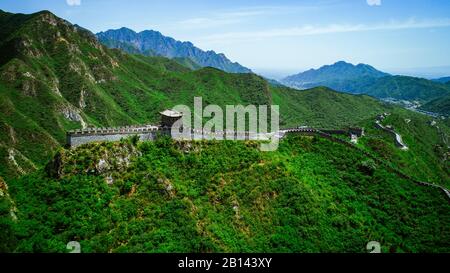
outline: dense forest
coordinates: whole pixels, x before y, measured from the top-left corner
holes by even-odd
[[[322,138],[291,135],[283,141],[278,151],[265,153],[259,151],[255,142],[212,141],[186,142],[175,142],[169,139],[161,139],[155,142],[138,142],[133,138],[118,143],[90,144],[74,150],[61,150],[45,169],[11,182],[9,192],[15,197],[14,210],[18,220],[2,223],[2,250],[25,252],[64,252],[68,241],[80,241],[83,252],[365,252],[366,243],[373,240],[381,242],[382,252],[447,252],[450,235],[449,203],[444,194],[436,189],[418,186],[395,175],[354,149]],[[2,203],[2,215],[9,212],[7,204]]]

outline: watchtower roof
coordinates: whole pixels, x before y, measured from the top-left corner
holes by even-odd
[[[174,110],[168,109],[161,112],[160,113],[161,115],[174,118],[178,118],[182,117],[182,113],[179,112]]]

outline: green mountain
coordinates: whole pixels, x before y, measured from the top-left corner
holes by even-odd
[[[251,70],[237,63],[233,63],[223,54],[218,54],[213,51],[204,51],[196,47],[191,42],[182,42],[163,35],[158,31],[148,30],[137,33],[130,29],[124,28],[115,30],[110,30],[96,34],[100,42],[111,48],[118,48],[128,53],[134,54],[139,53],[148,56],[161,56],[169,58],[181,58],[186,59],[202,67],[214,67],[230,73],[251,73]]]
[[[391,77],[386,77],[377,79],[371,83],[356,83],[354,89],[355,90],[363,90],[363,93],[380,98],[393,98],[403,100],[416,100],[424,102],[437,98],[445,96],[450,94],[450,89],[445,85],[424,79],[405,76],[393,76]]]
[[[450,95],[446,96],[440,97],[439,98],[432,100],[421,106],[421,109],[426,111],[443,114],[447,116],[450,116]]]
[[[374,154],[381,159],[389,161],[394,167],[398,169],[420,181],[426,181],[444,186],[450,189],[450,148],[449,144],[450,128],[449,119],[441,120],[435,119],[427,115],[419,114],[400,108],[394,108],[387,113],[391,114],[383,120],[382,124],[386,126],[390,125],[402,138],[409,148],[406,152],[400,152],[398,147],[394,144],[392,135],[373,126],[373,119],[359,124],[366,129],[366,136],[360,139],[358,146]]]
[[[380,242],[383,252],[447,252],[450,237],[448,212],[450,205],[443,192],[425,187],[421,187],[390,172],[360,152],[324,139],[292,136],[283,141],[277,152],[263,153],[258,150],[258,143],[225,141],[188,143],[163,140],[135,145],[131,140],[118,143],[91,144],[72,150],[63,150],[46,169],[13,181],[9,189],[16,202],[16,222],[4,224],[12,233],[2,233],[2,242],[11,242],[4,247],[19,252],[64,252],[68,241],[79,241],[83,252],[300,252],[365,252],[366,243],[373,240]],[[15,232],[21,238],[15,242]],[[5,215],[9,208],[3,207]]]
[[[450,95],[450,90],[449,86],[439,82],[419,78],[404,76],[392,76],[386,73],[381,72],[368,65],[360,64],[355,66],[345,62],[339,62],[329,66],[324,66],[317,70],[312,69],[302,73],[285,78],[282,82],[288,86],[300,89],[309,88],[320,86],[325,86],[336,90],[353,94],[366,94],[378,98],[392,98],[400,100],[418,101],[424,103]],[[434,109],[439,113],[444,113],[446,109]]]
[[[194,96],[202,96],[205,103],[213,103],[223,106],[229,104],[280,104],[282,127],[293,127],[305,125],[321,128],[342,128],[346,126],[356,126],[367,120],[371,122],[378,113],[395,111],[395,107],[385,105],[370,97],[363,95],[355,96],[336,92],[326,88],[317,88],[300,92],[284,87],[269,85],[267,81],[255,74],[231,74],[212,68],[205,68],[193,71],[172,60],[161,57],[149,57],[125,54],[117,50],[110,50],[99,44],[95,36],[87,30],[58,18],[49,12],[44,12],[28,15],[1,12],[0,17],[2,25],[0,47],[2,59],[0,69],[0,106],[3,113],[0,117],[0,125],[3,129],[0,135],[0,177],[9,178],[32,171],[47,162],[58,148],[65,143],[65,134],[67,130],[88,126],[104,127],[137,124],[159,123],[159,111],[180,104],[192,105]],[[421,120],[420,115],[408,112],[405,118]],[[414,132],[414,137],[420,137],[423,132]]]
[[[344,61],[340,61],[330,65],[323,66],[318,69],[312,69],[295,75],[289,76],[282,80],[282,83],[295,88],[301,89],[305,89],[320,86],[325,86],[336,90],[345,91],[335,87],[340,85],[344,85],[347,81],[352,81],[361,80],[367,78],[373,79],[388,76],[389,74],[376,70],[374,67],[364,64],[353,65]]]
[[[49,12],[42,12],[30,15],[16,14],[0,12],[0,21],[2,25],[0,47],[1,54],[0,67],[0,106],[3,113],[0,117],[0,125],[3,129],[0,138],[1,169],[0,174],[5,177],[9,177],[32,170],[50,158],[56,149],[65,142],[65,131],[84,126],[112,126],[158,122],[157,112],[180,103],[191,104],[195,94],[218,103],[267,103],[269,99],[266,82],[254,75],[228,75],[217,70],[209,68],[194,72],[175,62],[165,58],[154,58],[128,55],[116,50],[110,50],[101,45],[93,34],[77,26],[58,18]],[[241,96],[241,89],[249,90]],[[253,98],[251,92],[258,92]],[[217,91],[211,94],[210,89]]]
[[[129,55],[117,50],[110,50],[100,44],[91,32],[58,18],[49,12],[44,12],[28,15],[0,12],[2,28],[0,46],[1,55],[0,70],[0,107],[3,113],[0,117],[0,125],[4,133],[0,134],[0,176],[7,178],[34,170],[50,159],[56,149],[65,143],[65,131],[72,129],[89,126],[105,127],[159,122],[158,112],[178,104],[192,105],[194,96],[202,96],[205,103],[212,103],[224,106],[228,104],[270,104],[274,101],[282,105],[282,126],[297,126],[305,122],[326,127],[338,127],[375,115],[384,109],[382,105],[367,97],[341,96],[332,91],[319,89],[324,92],[297,94],[295,90],[271,87],[263,78],[253,74],[231,74],[212,68],[205,68],[193,71],[172,60],[161,57],[147,57],[140,55]],[[333,109],[341,109],[338,115],[331,115]],[[358,116],[353,115],[355,106],[358,110]],[[327,111],[331,116],[323,116]],[[315,101],[313,109],[311,101]]]
[[[435,121],[430,117],[385,104],[369,96],[345,94],[321,87],[301,92],[282,86],[274,86],[255,74],[235,74],[209,67],[192,70],[172,59],[129,54],[103,46],[91,32],[61,19],[47,11],[27,15],[0,12],[0,128],[0,252],[64,252],[68,241],[80,240],[83,252],[364,252],[367,241],[380,241],[384,252],[448,252],[449,203],[442,191],[435,188],[418,186],[413,180],[422,180],[449,187],[448,137],[450,125],[448,119]],[[135,138],[113,143],[90,144],[74,149],[64,149],[66,130],[90,126],[103,127],[159,123],[158,111],[180,104],[192,105],[194,96],[201,96],[205,104],[280,105],[282,127],[307,126],[334,129],[363,125],[368,131],[355,147],[317,137],[287,136],[275,152],[261,153],[254,142],[211,141],[202,142],[175,142],[168,139],[138,143]],[[392,136],[374,127],[375,116],[384,112],[392,113],[383,123],[393,126],[411,148],[406,152],[395,147]]]
[[[197,70],[202,68],[202,66],[201,66],[194,61],[190,58],[187,58],[177,57],[172,59],[173,60],[182,65],[192,70]]]
[[[450,77],[443,77],[441,78],[433,79],[433,81],[441,83],[450,83]]]

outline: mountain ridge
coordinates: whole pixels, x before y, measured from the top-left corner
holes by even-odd
[[[96,34],[100,42],[111,48],[118,48],[130,53],[138,53],[150,56],[161,56],[171,58],[188,58],[203,67],[211,66],[232,73],[251,73],[252,71],[236,62],[232,62],[222,53],[217,53],[212,50],[204,51],[199,48],[194,46],[192,42],[186,41],[178,41],[171,37],[165,36],[160,31],[150,30],[145,30],[140,32],[136,32],[123,26],[122,28],[114,30],[109,30],[102,32]]]
[[[419,101],[421,103],[426,103],[450,95],[450,85],[421,78],[397,75],[393,75],[380,71],[369,65],[363,64],[355,65],[342,61],[329,65],[325,65],[318,69],[311,69],[301,73],[286,77],[281,82],[286,85],[298,89],[311,88],[319,86],[325,86],[338,91],[354,94],[366,94],[380,99],[391,98],[399,100]]]
[[[377,78],[390,75],[380,71],[369,65],[360,63],[356,65],[342,61],[338,61],[331,65],[325,65],[317,69],[311,69],[282,79],[281,82],[286,84],[292,87],[296,87],[301,89],[306,88],[315,87],[321,84],[326,84],[328,81],[337,79],[342,80],[353,80],[365,77],[370,77]],[[330,86],[326,86],[331,88]]]
[[[371,99],[335,94],[331,97],[326,95],[331,91],[299,94],[293,89],[273,87],[261,77],[252,73],[227,73],[221,70],[209,67],[192,70],[175,61],[162,57],[149,57],[141,55],[130,55],[119,50],[104,47],[91,32],[57,17],[48,11],[29,15],[0,14],[2,24],[0,44],[1,57],[0,68],[0,110],[7,115],[0,115],[0,127],[3,132],[0,136],[0,176],[9,179],[43,165],[58,148],[65,145],[65,131],[85,127],[105,127],[144,124],[156,124],[159,120],[159,112],[179,104],[192,105],[194,96],[201,96],[207,102],[220,105],[237,104],[271,105],[274,100],[284,105],[281,111],[282,126],[294,126],[301,122],[299,115],[307,115],[309,124],[323,127],[340,126],[349,121],[348,116],[352,115],[355,122],[385,110],[382,104]],[[341,115],[325,119],[322,113],[329,113],[333,108],[342,109]],[[357,112],[351,110],[352,105],[362,109],[369,104],[371,109]],[[307,107],[314,102],[317,108]]]
[[[448,77],[443,77],[435,79],[432,79],[433,81],[441,83],[446,83],[444,84],[450,83],[450,76],[446,76]]]

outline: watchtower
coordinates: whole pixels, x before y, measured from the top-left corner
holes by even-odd
[[[172,110],[168,109],[160,113],[161,117],[161,126],[163,127],[167,127],[171,128],[175,122],[182,118],[182,113]]]
[[[357,135],[355,136],[360,137],[364,136],[364,128],[349,128],[349,131],[350,135]]]

